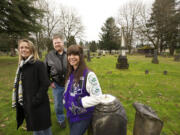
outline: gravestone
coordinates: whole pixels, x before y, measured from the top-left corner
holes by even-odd
[[[149,70],[145,70],[145,74],[149,74]]]
[[[163,123],[158,117],[154,110],[151,109],[151,107],[145,105],[140,103],[134,103],[133,105],[136,110],[135,120],[134,125],[133,131],[133,135],[160,135],[161,131],[163,127]]]
[[[102,98],[102,103],[96,106],[93,114],[92,125],[92,131],[93,135],[126,135],[127,133],[127,120],[126,113],[122,105],[119,100],[115,97],[111,95],[104,95]]]
[[[164,70],[163,73],[165,75],[167,75],[168,71],[166,70]]]
[[[124,44],[126,44],[124,36],[124,31],[122,27],[122,29],[121,44],[121,49],[122,47],[121,53],[118,58],[118,60],[116,64],[116,68],[119,69],[128,69],[129,67],[129,66],[126,54],[126,50],[125,49],[126,45]]]
[[[180,62],[180,54],[176,55],[174,57],[174,61]]]
[[[158,53],[157,49],[154,49],[154,57],[153,55],[152,63],[157,64],[159,64],[158,57]]]
[[[118,60],[116,64],[116,68],[119,69],[128,69],[129,66],[128,61],[126,56],[119,55]]]

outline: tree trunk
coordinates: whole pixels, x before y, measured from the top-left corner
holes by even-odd
[[[14,57],[15,56],[16,56],[15,48],[11,48],[10,51],[10,56]]]
[[[10,55],[11,56],[13,57],[16,56],[15,47],[16,49],[16,36],[13,36],[10,38],[11,42]]]
[[[174,54],[174,47],[171,45],[170,49],[169,47],[170,55],[173,56]]]

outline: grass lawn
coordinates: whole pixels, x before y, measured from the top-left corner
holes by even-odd
[[[159,57],[160,64],[152,64],[151,62],[152,58],[146,58],[143,56],[128,56],[129,68],[128,70],[119,70],[115,68],[117,60],[117,57],[113,56],[102,56],[100,59],[94,58],[89,62],[87,64],[97,75],[102,88],[103,93],[111,94],[117,97],[121,102],[126,110],[128,118],[128,135],[132,135],[133,128],[135,115],[135,110],[132,105],[136,101],[147,105],[151,107],[155,110],[159,117],[164,123],[164,126],[161,135],[180,135],[180,83],[180,62],[176,62],[171,58],[167,58]],[[29,132],[29,133],[25,131],[25,124],[17,132],[16,128],[15,111],[11,107],[11,98],[13,83],[17,65],[18,57],[13,57],[1,56],[0,59],[0,124],[0,135],[30,135],[33,133]],[[51,103],[52,117],[52,130],[54,135],[68,135],[69,133],[68,127],[66,130],[61,130],[58,126],[56,121],[53,103],[52,93],[50,88],[49,93]],[[167,75],[163,75],[164,70],[168,71]],[[145,69],[149,70],[149,74],[145,74]]]

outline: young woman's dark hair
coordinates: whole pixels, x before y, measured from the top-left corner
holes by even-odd
[[[67,63],[68,67],[68,72],[67,74],[68,82],[66,78],[66,88],[64,94],[64,105],[65,107],[70,129],[70,135],[84,135],[84,134],[88,128],[91,123],[94,109],[95,106],[101,103],[102,95],[103,97],[102,93],[101,88],[95,73],[90,70],[89,69],[86,65],[85,60],[83,56],[83,49],[81,46],[77,45],[72,45],[67,49],[67,53],[68,61]]]
[[[72,54],[74,55],[78,55],[80,58],[80,60],[77,70],[74,71],[73,67],[71,66],[69,62],[67,62],[68,64],[67,63],[68,67],[68,70],[66,80],[67,82],[67,80],[72,72],[73,72],[75,78],[75,82],[79,82],[80,78],[83,74],[84,69],[88,68],[85,62],[83,52],[83,48],[81,46],[77,45],[71,45],[67,50],[67,56]]]

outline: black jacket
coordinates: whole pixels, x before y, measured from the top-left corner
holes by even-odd
[[[60,86],[64,87],[65,83],[65,79],[67,70],[67,55],[65,51],[62,52],[64,53],[60,56],[57,51],[53,50],[51,51],[47,54],[45,59],[45,63],[47,70],[49,78],[51,82],[55,82]]]
[[[50,107],[48,95],[47,93],[49,85],[49,81],[44,63],[39,61],[34,61],[36,62],[29,62],[24,65],[23,66],[20,70],[22,73],[22,77],[23,97],[23,107],[19,105],[19,104],[16,100],[16,109],[17,129],[23,123],[24,117],[26,120],[26,124],[28,132],[29,131],[34,131],[43,130],[48,128],[51,126],[50,111]],[[16,88],[17,90],[18,86],[17,84]]]

